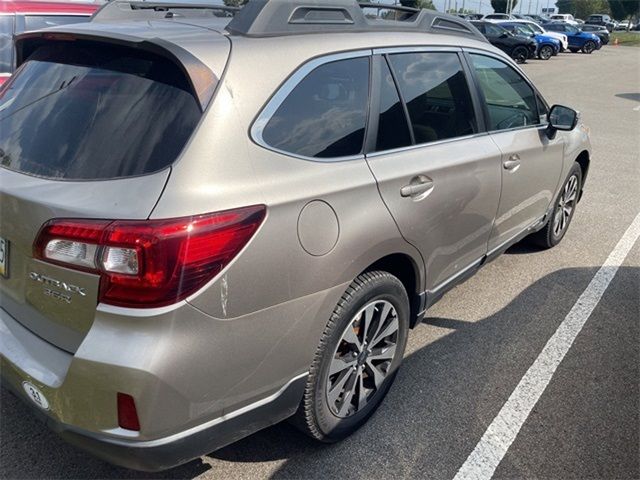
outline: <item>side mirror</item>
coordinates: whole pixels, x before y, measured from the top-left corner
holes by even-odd
[[[571,131],[576,127],[578,120],[578,113],[571,108],[560,105],[554,105],[549,112],[549,117],[548,132],[550,137],[554,136],[556,131]]]

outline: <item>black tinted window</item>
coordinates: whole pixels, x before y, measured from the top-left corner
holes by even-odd
[[[465,75],[457,53],[428,53],[396,54],[389,57],[409,112],[416,143],[424,143],[472,134],[476,131],[475,115]]]
[[[12,70],[12,65],[13,43],[12,39],[13,33],[13,27],[14,15],[6,15],[4,16],[0,16],[0,73],[10,73]]]
[[[91,18],[89,16],[71,15],[30,15],[25,17],[25,31],[28,31],[47,28],[61,25],[86,22]]]
[[[489,130],[501,130],[526,126],[539,123],[536,104],[536,97],[533,90],[520,74],[503,62],[494,58],[480,55],[471,54],[481,89],[484,95],[489,115]]]
[[[317,68],[304,78],[292,91],[269,120],[262,133],[263,139],[267,144],[280,150],[304,156],[321,158],[349,156],[362,153],[367,113],[369,82],[369,57],[362,57],[328,63]]]
[[[548,30],[552,31],[563,32],[565,31],[565,27],[563,25],[555,24],[548,24],[544,27]]]
[[[8,168],[44,177],[71,179],[100,179],[130,176],[154,172],[171,164],[178,156],[201,117],[200,108],[179,68],[163,58],[119,47],[99,45],[78,41],[42,47],[31,56],[0,98],[0,163]]]
[[[505,28],[495,25],[489,23],[485,25],[487,35],[494,36],[500,36],[507,32]]]
[[[380,112],[376,145],[376,151],[382,151],[407,146],[412,144],[409,129],[403,107],[387,63],[383,59],[382,63],[381,76]]]
[[[484,23],[478,22],[480,23],[475,22],[471,22],[480,32],[484,34],[486,33],[486,29]]]

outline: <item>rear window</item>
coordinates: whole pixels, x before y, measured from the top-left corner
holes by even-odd
[[[362,153],[366,122],[369,87],[369,58],[361,57],[332,62],[319,66],[300,82],[278,108],[266,125],[262,134],[264,141],[273,148],[298,155],[317,158],[335,158],[355,155]]]
[[[90,20],[90,16],[76,15],[29,15],[24,18],[25,24],[25,31],[37,30],[56,26],[86,22]]]
[[[199,104],[192,94],[188,81],[178,66],[163,57],[121,47],[100,45],[90,42],[56,43],[41,47],[32,54],[0,97],[0,164],[10,169],[42,177],[61,179],[105,179],[141,175],[158,171],[170,165],[179,155],[195,128],[201,116]]]

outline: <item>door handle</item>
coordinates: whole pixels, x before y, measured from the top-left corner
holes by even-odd
[[[434,186],[433,180],[423,175],[418,175],[420,176],[413,177],[410,184],[401,187],[400,193],[402,197],[409,197],[421,199],[425,197],[430,193]]]
[[[504,161],[503,164],[504,169],[512,171],[516,171],[519,167],[521,163],[519,155],[515,154],[509,157],[509,159]]]

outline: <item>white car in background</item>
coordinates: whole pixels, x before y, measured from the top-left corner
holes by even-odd
[[[547,35],[548,36],[557,39],[561,42],[562,50],[560,51],[564,51],[568,49],[568,39],[566,35],[559,32],[547,31],[541,26],[537,23],[533,21],[527,20],[513,19],[515,20],[502,20],[503,22],[516,23],[526,24],[537,34]],[[495,22],[500,24],[500,21]]]
[[[633,23],[628,20],[624,20],[617,23],[617,24],[614,28],[614,30],[620,31],[630,29],[628,30],[633,30],[635,26]]]
[[[553,22],[559,22],[568,23],[577,26],[579,26],[579,24],[571,14],[555,14],[550,16],[550,20]]]

